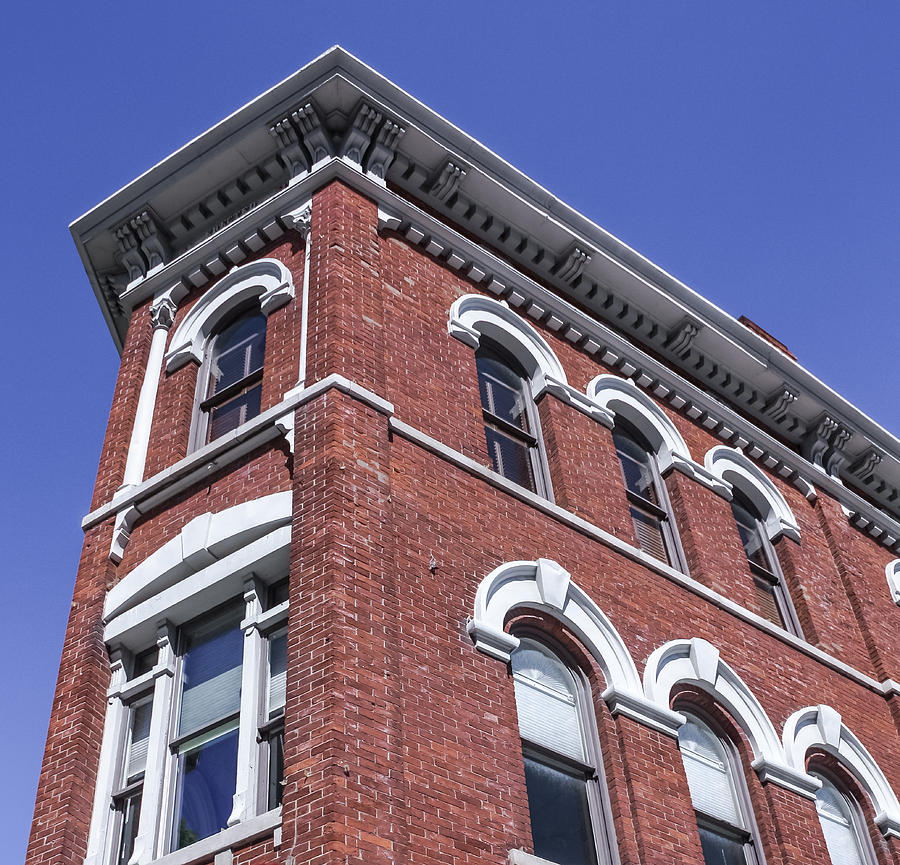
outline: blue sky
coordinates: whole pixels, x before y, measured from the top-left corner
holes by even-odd
[[[3,408],[2,572],[8,613],[2,633],[4,709],[0,725],[6,780],[0,792],[0,861],[22,861],[81,538],[80,519],[87,510],[117,369],[117,357],[66,227],[70,221],[190,139],[333,44],[340,43],[562,198],[735,316],[745,313],[788,345],[808,369],[896,434],[900,429],[896,388],[900,344],[896,298],[900,260],[900,51],[900,6],[894,3],[646,2],[342,3],[163,2],[147,5],[100,3],[47,6],[16,4],[5,13],[0,49],[5,127],[0,143],[4,173],[1,212],[5,333],[0,401]]]

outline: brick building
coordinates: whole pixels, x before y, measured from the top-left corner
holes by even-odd
[[[900,443],[803,369],[786,348],[750,321],[737,321],[694,293],[338,47],[247,105],[77,220],[72,232],[122,360],[90,513],[63,652],[27,857],[33,865],[340,863],[572,865],[707,863],[900,865]]]

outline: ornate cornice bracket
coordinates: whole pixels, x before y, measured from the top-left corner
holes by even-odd
[[[165,265],[170,260],[170,249],[159,222],[149,209],[145,209],[113,230],[119,249],[119,259],[128,274],[129,283],[143,278]]]
[[[458,190],[460,184],[467,174],[466,170],[448,159],[428,188],[429,194],[443,202],[452,204],[451,200]]]
[[[321,124],[318,114],[312,103],[307,103],[270,124],[269,133],[275,140],[279,149],[279,157],[291,173],[291,182],[299,179],[317,163],[333,155],[333,146]]]
[[[687,318],[670,331],[665,343],[665,347],[674,354],[683,359],[689,355],[698,334],[702,328],[701,324],[691,319]]]
[[[769,417],[776,423],[780,423],[786,419],[790,407],[797,399],[799,395],[785,384],[772,393],[768,399],[762,412]]]
[[[386,178],[388,169],[396,156],[398,142],[405,133],[406,129],[390,119],[386,119],[378,133],[371,151],[365,165],[366,172],[375,179],[383,182]]]
[[[364,102],[360,106],[350,127],[347,132],[340,150],[340,156],[361,167],[364,155],[369,146],[375,131],[382,119],[383,115]]]
[[[856,459],[856,461],[848,468],[849,473],[859,480],[864,484],[870,483],[873,479],[873,474],[876,467],[882,462],[884,455],[872,446]]]
[[[569,251],[558,259],[552,270],[555,276],[574,287],[579,284],[585,267],[591,260],[591,255],[577,246],[573,246]]]

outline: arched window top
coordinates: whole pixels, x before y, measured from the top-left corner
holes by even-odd
[[[875,812],[875,822],[884,834],[900,838],[900,803],[882,770],[869,752],[843,722],[840,714],[830,706],[821,705],[807,707],[796,712],[787,720],[783,733],[784,750],[790,765],[798,769],[804,767],[808,752],[814,748],[822,750],[836,758],[854,778],[869,798]]]
[[[536,561],[509,562],[498,567],[483,579],[476,593],[474,613],[466,628],[479,651],[506,662],[521,640],[503,630],[512,610],[533,609],[548,613],[561,622],[572,632],[599,665],[607,685],[603,695],[613,710],[670,735],[684,722],[681,716],[645,698],[641,691],[640,678],[633,660],[624,642],[610,621],[589,595],[572,582],[570,574],[555,561],[543,558]]]
[[[462,297],[453,303],[449,313],[448,331],[452,335],[474,348],[478,348],[483,338],[490,341],[512,356],[523,369],[536,393],[543,389],[543,383],[546,378],[567,385],[565,373],[560,362],[544,338],[528,323],[503,303],[480,295],[470,294]]]
[[[723,445],[711,448],[704,457],[704,464],[709,473],[730,484],[739,491],[765,524],[767,534],[770,540],[775,540],[783,534],[799,543],[800,533],[795,517],[783,496],[774,484],[747,456],[735,449]]]
[[[857,805],[825,775],[815,771],[814,775],[822,785],[816,795],[816,808],[829,856],[833,865],[874,865],[875,861],[870,842],[865,831],[865,823]]]
[[[617,422],[624,420],[634,428],[646,442],[656,456],[660,471],[665,472],[678,462],[692,463],[689,449],[674,424],[655,402],[630,381],[611,374],[597,375],[587,386],[587,395],[595,403],[615,416]]]
[[[900,559],[895,559],[886,565],[885,572],[892,599],[896,604],[900,605]]]
[[[239,309],[255,299],[259,300],[259,307],[263,315],[267,315],[293,298],[295,293],[292,275],[283,263],[275,259],[264,258],[234,269],[205,292],[196,302],[173,334],[166,360],[166,371],[171,372],[191,360],[201,363],[210,337]]]

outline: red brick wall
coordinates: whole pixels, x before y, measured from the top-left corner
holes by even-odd
[[[756,695],[778,731],[797,708],[826,703],[836,708],[900,790],[900,709],[869,689],[650,569],[389,431],[386,417],[334,389],[297,409],[293,457],[281,441],[267,445],[166,503],[137,524],[118,570],[107,561],[112,521],[89,531],[79,569],[36,808],[28,863],[79,865],[84,855],[108,679],[100,616],[105,588],[180,531],[188,519],[291,486],[294,498],[282,846],[275,851],[270,838],[236,853],[238,865],[282,863],[501,865],[511,847],[532,848],[512,681],[506,666],[477,652],[464,631],[481,578],[503,562],[548,557],[558,560],[610,618],[642,672],[649,654],[666,641],[698,636],[709,640]],[[396,417],[488,467],[473,351],[446,333],[447,311],[456,298],[478,287],[393,234],[379,236],[375,204],[337,182],[316,193],[312,214],[308,383],[337,372],[394,403]],[[811,504],[796,489],[773,477],[798,519],[802,541],[779,540],[777,550],[808,640],[870,676],[900,678],[897,633],[900,612],[888,596],[883,567],[893,556],[848,524],[838,505],[823,495]],[[694,817],[675,740],[610,712],[602,698],[604,676],[573,634],[545,614],[518,611],[517,623],[547,629],[571,652],[591,684],[606,781],[622,865],[702,861]],[[557,504],[630,543],[633,533],[610,431],[552,396],[544,396],[538,405]],[[665,478],[692,578],[753,609],[747,567],[727,501],[674,471]],[[704,704],[737,747],[769,865],[825,861],[813,803],[756,778],[748,741],[722,708]],[[99,472],[93,507],[106,503],[119,484],[150,335],[144,307],[129,331]],[[263,400],[272,406],[297,380],[303,245],[291,234],[261,253],[282,259],[293,273],[299,297],[269,319]],[[161,381],[146,474],[153,475],[186,454],[197,369],[191,363]],[[606,368],[538,324],[577,390]],[[698,462],[717,439],[663,404]],[[880,865],[899,864],[897,844],[876,837]]]

